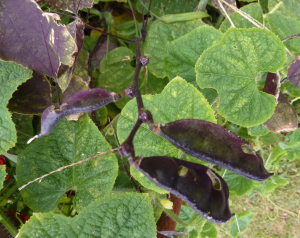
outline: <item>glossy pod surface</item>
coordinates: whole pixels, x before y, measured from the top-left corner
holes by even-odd
[[[110,103],[119,100],[121,97],[121,95],[98,88],[94,88],[96,89],[91,89],[79,92],[71,97],[64,103],[60,107],[56,108],[53,105],[48,107],[42,114],[41,127],[41,133],[36,137],[40,137],[49,134],[54,128],[57,123],[63,118],[69,115],[77,113],[82,113],[89,112],[93,111]],[[32,141],[30,140],[28,143]]]
[[[162,188],[169,191],[186,202],[189,206],[206,219],[215,223],[223,223],[228,222],[233,215],[230,211],[228,204],[229,192],[226,182],[217,174],[205,166],[184,161],[175,158],[167,157],[151,157],[139,158],[135,161],[131,158],[129,158],[130,163],[138,170],[140,171],[148,178],[157,185]]]
[[[264,168],[263,161],[259,154],[256,153],[247,141],[239,137],[221,126],[205,121],[194,119],[186,119],[159,125],[159,128],[150,128],[173,144],[174,146],[191,155],[204,161],[223,167],[236,173],[248,179],[259,181],[265,180],[266,179],[273,175]]]

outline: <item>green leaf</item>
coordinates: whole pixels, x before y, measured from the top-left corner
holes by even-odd
[[[282,2],[283,4],[278,9],[278,11],[287,16],[292,18],[300,20],[299,12],[300,10],[300,2],[297,0],[268,0],[268,5],[269,11],[271,11],[275,8],[276,4],[278,7],[278,3]]]
[[[263,145],[267,146],[275,143],[279,142],[281,137],[283,136],[279,133],[278,134],[270,132],[271,133],[265,134],[267,135],[262,136],[259,138]]]
[[[269,162],[272,162],[277,161],[281,158],[286,154],[286,150],[281,148],[280,146],[276,146],[275,149],[274,147],[270,155]]]
[[[281,177],[277,176],[273,176],[271,177],[264,182],[265,186],[265,192],[272,192],[276,187],[281,186],[288,184],[288,181],[285,179]]]
[[[6,172],[6,168],[5,165],[0,165],[0,191],[3,187],[3,183],[7,174]]]
[[[25,82],[28,79],[32,77],[32,71],[24,68],[12,62],[8,62],[0,61],[0,110],[0,154],[7,152],[7,150],[14,146],[17,140],[15,126],[11,119],[11,116],[6,106],[13,93],[21,83]]]
[[[221,41],[204,52],[200,57],[195,67],[197,74],[197,83],[202,88],[213,88],[218,91],[220,98],[220,103],[218,108],[218,112],[229,121],[244,127],[249,127],[261,124],[272,116],[275,109],[276,104],[273,96],[257,90],[256,79],[257,73],[266,71],[275,72],[283,66],[286,55],[283,43],[272,33],[262,29],[253,28],[251,29],[240,29],[230,28],[224,35]]]
[[[203,229],[200,234],[201,238],[216,238],[218,233],[217,230],[212,222],[207,221],[204,226]]]
[[[234,219],[233,217],[232,221],[230,233],[232,237],[237,237],[240,232],[242,232],[241,233],[247,229],[249,223],[253,218],[256,214],[251,212],[244,212],[242,213],[238,213],[236,214],[237,218],[238,219]],[[236,221],[236,220],[238,221],[238,226]]]
[[[167,14],[175,14],[187,12],[193,12],[199,1],[200,0],[181,1],[177,1],[175,4],[173,1],[165,0],[153,0],[152,2],[150,11],[154,13],[155,15],[159,16],[163,16]],[[144,0],[137,0],[136,7],[139,13],[142,13],[142,11]],[[145,4],[146,7],[148,7],[150,2],[151,1],[147,0]],[[148,12],[145,8],[144,12],[145,14]]]
[[[197,27],[205,25],[201,20],[193,20],[184,22],[180,22],[172,23],[172,25],[169,25],[159,20],[155,20],[150,26],[145,42],[144,49],[145,55],[149,57],[149,61],[148,68],[155,76],[159,78],[163,78],[167,76],[167,73],[165,67],[165,57],[167,57],[168,50],[168,44],[174,40],[188,33]]]
[[[263,23],[263,14],[262,9],[259,3],[253,3],[240,8],[240,10],[246,13],[252,17],[253,18],[262,23]],[[240,14],[236,12],[232,14],[231,13],[230,18],[236,27],[239,28],[249,28],[256,27],[251,22],[240,15]],[[220,31],[225,32],[231,27],[231,25],[228,19],[226,18],[223,22],[220,27]]]
[[[93,156],[100,152],[105,152],[111,150],[110,146],[87,115],[85,113],[77,122],[69,121],[64,119],[59,122],[51,134],[40,138],[35,141],[24,151],[18,156],[17,173],[19,187],[36,178],[62,167],[70,164]],[[80,211],[94,200],[109,194],[112,188],[117,175],[117,162],[116,157],[110,153],[84,163],[70,167],[47,177],[39,182],[34,182],[20,191],[25,203],[33,210],[40,212],[45,212],[54,211],[60,198],[69,190],[74,190],[76,194],[74,205],[77,211]]]
[[[293,97],[300,97],[300,88],[295,85],[288,80],[289,81],[285,81],[282,86],[285,86],[285,88],[288,94]]]
[[[19,238],[25,238],[30,237],[34,238],[41,237],[64,237],[81,238],[85,237],[126,238],[130,237],[133,238],[151,238],[156,237],[156,230],[151,203],[147,194],[136,194],[129,193],[125,194],[119,194],[105,197],[98,200],[88,206],[74,218],[69,218],[62,215],[50,213],[35,213],[26,224],[22,226],[19,234]]]
[[[248,127],[248,131],[249,135],[254,136],[263,136],[269,133],[270,131],[265,127],[261,124],[260,125],[249,128]]]
[[[214,112],[209,105],[203,96],[195,87],[188,83],[180,77],[175,77],[164,89],[161,94],[155,95],[146,95],[142,97],[144,103],[145,109],[150,110],[156,123],[166,123],[181,119],[192,118],[209,121],[216,123],[214,116]],[[202,163],[199,159],[194,158],[190,156],[185,156],[185,154],[163,138],[151,132],[147,125],[142,125],[139,129],[134,139],[135,154],[145,156],[170,156],[197,163]],[[118,129],[117,131],[120,144],[127,138],[137,119],[137,106],[136,101],[134,98],[125,106],[118,121]],[[139,176],[139,178],[135,177],[142,184],[150,189],[157,191],[157,186],[149,181],[148,178]],[[151,183],[151,187],[145,184]]]
[[[300,19],[298,20],[295,19],[288,16],[286,16],[277,11],[275,12],[267,15],[267,17],[270,27],[271,31],[275,34],[281,39],[292,35],[297,34],[300,32]],[[300,41],[299,36],[295,38],[284,42],[284,45],[291,51],[296,52],[300,52]]]
[[[229,188],[230,193],[233,193],[234,195],[241,196],[245,194],[253,188],[253,181],[251,180],[249,180],[235,173],[230,171],[226,171],[226,173],[224,179],[226,182]]]
[[[286,150],[287,152],[286,158],[289,160],[292,160],[296,158],[300,158],[300,142],[286,142],[282,143],[279,143],[279,145],[281,148]]]
[[[169,81],[168,77],[162,78],[158,78],[148,71],[147,80],[148,81],[143,80],[139,87],[141,92],[141,94],[155,94],[160,93],[169,82]]]
[[[201,54],[207,49],[213,45],[217,44],[221,39],[223,34],[219,31],[212,27],[201,26],[187,34],[175,40],[169,44],[168,53],[165,61],[167,73],[169,78],[171,79],[177,76],[184,78],[188,82],[192,84],[197,87],[196,78],[195,65]]]
[[[122,92],[126,88],[131,86],[132,80],[134,74],[135,68],[131,66],[131,62],[133,59],[133,52],[129,49],[125,47],[120,47],[111,51],[101,60],[100,65],[100,70],[101,74],[100,74],[98,83],[101,88],[118,93]]]

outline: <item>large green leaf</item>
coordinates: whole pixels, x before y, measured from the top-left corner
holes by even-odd
[[[18,183],[19,187],[36,178],[55,170],[59,168],[95,155],[99,152],[111,151],[111,147],[86,114],[76,122],[67,121],[66,119],[61,120],[50,134],[34,141],[29,147],[19,155],[18,160],[17,169]],[[49,176],[38,182],[33,183],[21,190],[21,194],[26,204],[35,211],[44,212],[54,211],[60,198],[69,190],[74,190],[76,194],[75,199],[75,206],[76,210],[80,211],[94,200],[109,194],[112,188],[117,175],[117,162],[116,157],[112,154],[107,154],[81,164],[66,169]]]
[[[229,188],[230,193],[231,193],[234,195],[242,196],[243,195],[252,189],[253,185],[253,181],[251,180],[249,180],[235,173],[230,171],[226,171],[226,173],[224,177],[224,179],[226,182]]]
[[[62,215],[50,213],[35,213],[30,219],[21,229],[19,234],[19,238],[56,237],[85,238],[83,237],[119,238],[141,238],[139,237],[150,238],[156,237],[156,230],[151,203],[147,194],[135,194],[130,193],[126,194],[119,194],[105,197],[98,200],[88,206],[77,216],[73,218],[69,218]]]
[[[211,47],[202,54],[195,67],[197,74],[197,83],[202,88],[213,88],[218,91],[220,98],[220,103],[217,111],[228,120],[236,124],[246,127],[254,126],[262,123],[271,117],[275,109],[276,104],[273,96],[257,90],[256,79],[258,73],[266,71],[275,72],[283,66],[286,55],[283,43],[272,33],[262,29],[253,28],[251,29],[239,29],[231,28],[225,34],[220,42],[216,45]]]
[[[166,60],[166,68],[169,78],[171,79],[178,75],[188,81],[187,82],[191,83],[195,86],[197,86],[196,79],[195,65],[200,56],[205,50],[213,45],[217,44],[221,39],[223,34],[219,31],[212,27],[201,26],[187,34],[175,40],[169,44],[168,53]]]
[[[295,19],[284,15],[277,11],[275,12],[267,15],[268,22],[270,26],[272,32],[273,32],[280,38],[284,38],[292,35],[297,34],[300,32],[300,19],[298,20]],[[291,51],[296,52],[300,52],[300,41],[299,37],[292,39],[285,42],[284,43],[287,48]]]
[[[156,123],[166,123],[181,119],[192,118],[209,121],[215,123],[214,112],[209,105],[204,97],[195,87],[188,83],[180,77],[175,77],[164,89],[161,94],[155,95],[147,95],[143,96],[143,100],[145,109],[150,110]],[[139,129],[134,139],[135,152],[137,156],[141,155],[145,157],[148,156],[169,156],[198,163],[202,162],[200,160],[187,155],[163,138],[151,132],[147,125],[142,125]],[[118,121],[118,127],[117,132],[120,143],[121,143],[127,138],[137,119],[137,106],[135,98],[129,102],[124,108]],[[139,176],[135,178],[145,186],[149,188],[148,181],[149,181],[144,175],[141,180]],[[158,188],[152,183],[150,183],[152,189]],[[143,183],[144,178],[147,182]],[[158,192],[162,192],[160,188]]]
[[[14,63],[10,62],[6,62],[0,61],[0,121],[0,154],[7,152],[7,150],[14,146],[17,140],[16,131],[15,126],[11,119],[11,116],[6,107],[9,100],[12,96],[12,94],[17,88],[20,84],[24,82],[32,76],[32,71],[24,68]]]
[[[167,54],[168,43],[188,33],[197,27],[205,25],[202,21],[198,19],[199,20],[194,20],[183,22],[176,22],[169,25],[159,20],[157,20],[151,24],[145,42],[144,53],[149,57],[149,61],[148,68],[155,76],[159,78],[163,78],[167,76],[165,65],[165,58]]]
[[[272,11],[277,4],[281,2],[284,3],[278,9],[278,11],[287,16],[293,18],[300,20],[300,14],[299,16],[300,6],[300,1],[296,0],[268,0],[268,5],[269,11]]]
[[[176,4],[174,1],[166,0],[153,0],[152,2],[150,11],[154,13],[154,14],[158,16],[162,16],[168,14],[175,14],[189,12],[193,12],[199,2],[199,0],[181,1],[176,1]],[[137,0],[137,2],[136,7],[139,12],[142,13],[142,11],[144,0]],[[149,0],[147,0],[145,6],[149,7]],[[147,13],[147,11],[145,8],[144,12]]]
[[[236,213],[237,219],[232,219],[232,221],[230,233],[232,237],[236,238],[240,232],[242,232],[246,230],[250,221],[251,221],[256,214],[251,212],[246,212],[242,213]],[[238,220],[238,225],[237,223]]]
[[[241,8],[240,10],[248,14],[253,18],[257,20],[262,23],[263,21],[263,14],[262,9],[259,3],[252,3]],[[236,12],[232,14],[231,13],[230,18],[236,27],[239,28],[250,28],[254,27],[253,23],[252,23],[248,20],[240,15],[240,14]],[[222,32],[226,32],[231,26],[231,25],[228,19],[226,18],[223,22],[220,27],[220,29]]]

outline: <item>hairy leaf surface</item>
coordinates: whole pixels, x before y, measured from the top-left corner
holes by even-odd
[[[84,8],[90,8],[93,6],[94,0],[46,0],[47,2],[56,8],[74,13],[75,14],[77,14],[79,10],[83,9]]]
[[[18,87],[17,91],[15,91],[7,106],[10,111],[23,114],[42,114],[45,109],[52,104],[51,86],[48,80],[45,75],[37,71],[33,71],[33,77],[28,80],[24,83]]]
[[[201,26],[187,34],[169,43],[168,54],[165,61],[166,65],[166,68],[169,79],[179,76],[183,78],[195,86],[197,86],[196,79],[195,65],[200,56],[205,50],[213,45],[217,44],[221,39],[223,34],[219,31],[212,27]]]
[[[17,140],[16,131],[15,126],[11,119],[11,116],[6,106],[13,93],[21,83],[25,82],[28,79],[32,77],[32,71],[24,68],[12,62],[8,62],[0,61],[0,154],[7,152],[7,150],[14,146]]]
[[[296,19],[300,20],[299,12],[300,10],[300,2],[297,0],[268,0],[268,5],[269,11],[273,10],[278,3],[282,2],[283,4],[278,9],[278,11],[287,16]]]
[[[50,235],[52,237],[67,237],[80,238],[87,237],[126,238],[130,237],[134,238],[138,238],[142,237],[147,238],[151,238],[156,237],[156,230],[151,203],[147,194],[136,194],[129,193],[125,194],[118,194],[99,199],[87,207],[77,216],[70,218],[59,214],[49,213],[35,213],[30,219],[22,228],[20,232],[19,238],[29,238],[46,237]]]
[[[43,13],[40,8],[34,0],[18,0],[10,1],[0,0],[0,32],[2,37],[0,39],[0,59],[7,61],[13,61],[24,66],[24,67],[36,70],[44,73],[53,78],[56,78],[59,65],[62,63],[66,65],[72,65],[74,60],[72,56],[77,50],[75,42],[65,26],[59,25],[54,21],[59,16],[48,13]],[[14,47],[11,47],[11,42],[14,42]]]
[[[197,73],[197,83],[202,88],[213,88],[217,90],[220,97],[220,103],[217,111],[228,120],[236,124],[246,127],[254,126],[262,123],[271,117],[275,109],[276,104],[273,96],[257,90],[256,79],[257,74],[264,71],[275,72],[283,66],[286,55],[284,46],[280,40],[273,34],[265,30],[253,28],[251,29],[237,29],[231,28],[224,35],[220,43],[210,48],[203,53],[197,63],[195,68]]]
[[[161,94],[155,95],[147,95],[143,96],[143,100],[145,109],[150,110],[153,116],[155,122],[165,123],[184,118],[195,118],[209,121],[215,123],[214,112],[210,107],[203,95],[194,87],[181,78],[176,76],[164,89]],[[182,151],[178,149],[162,137],[158,136],[150,131],[147,125],[142,125],[139,129],[134,139],[135,154],[145,156],[170,156],[194,162],[199,163],[199,159],[193,158],[185,155]],[[136,101],[134,98],[125,106],[118,121],[118,128],[117,132],[120,143],[123,143],[128,136],[137,119],[137,106]]]
[[[111,151],[111,147],[100,133],[92,121],[85,115],[76,122],[70,122],[65,119],[60,122],[50,135],[44,137],[36,140],[24,151],[18,156],[17,173],[19,187],[36,178],[55,170],[59,168],[95,155],[99,152]],[[21,190],[22,197],[27,205],[36,212],[45,212],[54,211],[60,198],[69,190],[74,190],[76,194],[74,204],[76,210],[80,211],[94,200],[109,194],[112,188],[117,175],[117,162],[116,157],[112,154],[107,154],[81,164],[66,169],[49,176],[38,182],[33,183]]]
[[[197,27],[205,25],[201,20],[194,20],[183,22],[176,22],[169,25],[163,22],[157,20],[151,24],[146,38],[144,47],[145,55],[149,57],[149,61],[148,68],[155,76],[159,78],[163,78],[167,76],[167,74],[164,63],[167,56],[168,50],[168,44],[174,40],[188,33]],[[156,33],[159,32],[159,34]]]

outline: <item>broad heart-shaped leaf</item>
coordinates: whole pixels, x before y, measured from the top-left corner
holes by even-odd
[[[203,96],[195,87],[188,83],[180,77],[175,77],[164,89],[161,94],[153,95],[148,95],[142,96],[145,108],[151,112],[155,122],[165,123],[184,118],[196,118],[216,123],[213,111]],[[195,158],[184,156],[185,154],[163,138],[151,132],[147,125],[142,125],[139,129],[133,141],[136,155],[147,156],[170,156],[197,163],[201,162],[200,160]],[[137,119],[138,114],[136,100],[132,99],[123,109],[121,115],[118,121],[118,127],[117,132],[120,143],[123,143],[128,136],[134,125]],[[138,178],[137,179],[143,184],[142,180]],[[154,185],[151,189],[155,189]],[[144,176],[143,179],[147,179]]]
[[[262,23],[263,21],[263,12],[259,3],[253,3],[240,8],[240,10],[246,13],[255,19]],[[236,28],[250,28],[254,27],[253,23],[241,16],[239,13],[235,12],[234,13],[230,15],[230,18],[234,24]],[[223,22],[220,27],[220,31],[225,32],[231,27],[231,25],[228,19],[226,18]]]
[[[297,34],[300,32],[300,21],[290,17],[291,16],[286,16],[277,11],[275,11],[275,12],[271,14],[267,14],[268,23],[269,23],[271,31],[275,34],[280,38],[284,38],[292,35]],[[291,51],[299,53],[300,51],[300,41],[299,36],[295,38],[284,42],[284,45]]]
[[[24,114],[41,114],[46,108],[52,104],[51,86],[47,78],[41,73],[37,71],[33,71],[33,77],[28,80],[24,83],[18,87],[17,91],[15,91],[7,106],[9,111]]]
[[[285,178],[277,176],[274,176],[270,178],[264,182],[265,192],[272,192],[275,188],[279,186],[283,186],[288,184],[288,182]]]
[[[183,78],[195,86],[197,86],[196,80],[195,65],[200,56],[205,50],[213,45],[217,44],[221,39],[223,34],[219,31],[212,27],[201,26],[187,34],[169,43],[168,54],[165,61],[166,65],[166,68],[169,79],[179,76]]]
[[[241,213],[236,213],[237,219],[232,219],[232,221],[230,233],[232,237],[236,238],[240,232],[242,232],[246,230],[250,221],[251,221],[256,214],[251,212],[245,212]],[[236,220],[238,221],[238,225],[237,226]]]
[[[75,14],[77,14],[79,10],[83,9],[84,8],[92,8],[94,1],[95,0],[46,0],[47,2],[56,8],[74,13]]]
[[[64,119],[58,124],[51,134],[42,138],[38,139],[18,156],[17,173],[19,187],[36,178],[55,170],[59,168],[95,155],[99,152],[105,152],[111,150],[110,146],[86,114],[76,122],[71,122]],[[112,154],[107,154],[89,161],[63,170],[45,178],[42,181],[33,183],[21,190],[21,194],[25,202],[33,211],[44,212],[54,211],[60,198],[69,190],[74,190],[76,193],[74,205],[76,210],[80,211],[94,200],[109,194],[112,188],[117,175],[117,158]]]
[[[245,194],[253,188],[253,181],[247,179],[233,172],[229,171],[227,171],[224,177],[224,179],[228,185],[230,194],[233,195],[241,196]]]
[[[145,43],[144,49],[145,55],[149,57],[149,61],[148,68],[155,76],[159,78],[163,78],[167,76],[165,65],[165,58],[167,55],[168,43],[188,33],[199,26],[206,25],[202,21],[198,19],[199,20],[194,20],[183,22],[176,22],[169,25],[159,20],[154,21],[151,25],[146,38]],[[180,28],[181,30],[177,29]]]
[[[101,60],[100,65],[100,72],[98,84],[101,88],[118,93],[122,92],[126,88],[131,86],[134,74],[135,68],[131,66],[131,62],[133,59],[133,52],[129,49],[125,47],[119,47],[112,50]]]
[[[35,213],[25,225],[20,229],[19,238],[55,237],[63,237],[82,238],[86,237],[117,238],[130,238],[152,238],[156,237],[156,230],[151,203],[147,194],[128,193],[126,194],[118,194],[99,199],[87,207],[74,218],[70,218],[59,214],[47,213]]]
[[[273,10],[276,5],[281,2],[284,4],[280,6],[277,11],[278,11],[287,16],[292,18],[300,20],[299,12],[300,10],[300,2],[297,0],[268,0],[268,5],[269,11]]]
[[[293,107],[280,91],[278,91],[277,86],[279,80],[279,76],[277,74],[269,72],[267,76],[266,83],[264,88],[264,92],[274,95],[277,101],[278,102],[273,115],[272,116],[272,117],[262,124],[266,127],[266,128],[272,132],[277,133],[284,131],[293,131],[297,129],[298,127],[298,121],[297,114],[294,108]]]
[[[11,116],[6,106],[13,93],[21,83],[25,82],[28,79],[32,77],[32,71],[24,68],[12,62],[8,62],[0,61],[0,154],[7,152],[7,150],[14,146],[17,140],[16,131],[15,126],[11,119]]]
[[[55,22],[54,17],[58,20],[58,16],[43,12],[34,0],[13,0],[15,1],[0,0],[0,32],[2,37],[0,39],[0,59],[7,61],[14,61],[22,66],[42,72],[53,78],[56,78],[59,65],[62,63],[66,65],[73,65],[73,59],[72,55],[76,52],[77,48],[75,43],[65,26],[59,25]]]
[[[134,160],[131,156],[129,159],[130,164],[141,172],[154,183],[160,187],[167,190],[184,201],[194,210],[204,218],[215,223],[227,223],[234,214],[231,214],[228,203],[229,193],[228,187],[223,178],[211,170],[207,167],[203,165],[193,163],[170,157],[160,156],[156,156],[154,157],[139,157]]]
[[[271,117],[275,109],[276,104],[273,96],[259,91],[256,85],[256,77],[258,73],[264,71],[275,72],[283,66],[286,55],[283,43],[272,33],[262,29],[253,28],[251,29],[240,29],[230,28],[224,35],[221,41],[216,45],[211,47],[202,54],[196,64],[197,80],[198,85],[202,88],[210,87],[217,90],[220,98],[220,103],[218,108],[218,112],[229,121],[244,127],[251,127],[262,123]]]
[[[295,60],[293,61],[288,70],[288,75],[287,77],[290,81],[292,83],[300,88],[300,56],[297,56]]]
[[[3,187],[3,183],[7,174],[6,172],[6,168],[5,165],[0,165],[0,191]]]

